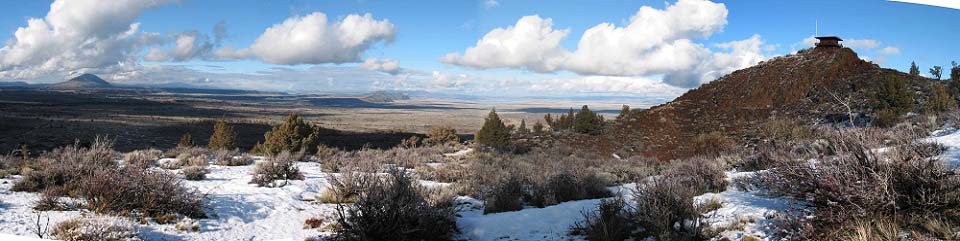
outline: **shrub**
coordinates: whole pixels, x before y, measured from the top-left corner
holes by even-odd
[[[485,201],[484,214],[493,213],[513,211],[521,210],[523,207],[523,199],[524,194],[523,189],[523,184],[520,177],[512,175],[493,186]]]
[[[453,234],[457,232],[456,223],[454,217],[454,208],[447,206],[440,206],[432,204],[426,199],[428,191],[415,182],[403,169],[391,169],[383,179],[372,175],[367,175],[362,182],[362,191],[353,206],[337,205],[337,216],[340,227],[334,240],[450,240]]]
[[[220,119],[214,126],[214,130],[211,136],[208,144],[208,148],[213,150],[222,149],[232,149],[237,147],[237,138],[238,134],[234,127],[228,124],[225,119]]]
[[[696,190],[697,195],[707,192],[719,192],[725,190],[728,183],[726,179],[725,168],[720,162],[715,159],[696,157],[685,160],[673,162],[671,166],[665,171],[665,175],[673,179],[680,181],[688,187]]]
[[[124,155],[124,161],[126,165],[135,168],[148,168],[156,165],[156,161],[162,157],[163,152],[159,150],[155,149],[150,149],[146,150],[138,150],[128,153]]]
[[[929,97],[924,101],[923,106],[924,112],[934,114],[957,109],[957,103],[955,98],[949,92],[945,84],[939,83],[934,83],[930,90],[931,92]]]
[[[287,151],[293,153],[303,151],[307,153],[316,153],[321,133],[321,128],[304,121],[296,112],[292,112],[280,126],[275,126],[264,134],[264,142],[257,144],[254,148],[255,152],[267,155],[273,155],[278,154],[283,151]]]
[[[94,216],[90,217],[81,217],[66,220],[56,224],[51,232],[52,235],[58,239],[70,241],[103,240],[101,241],[117,241],[140,240],[137,226],[134,222],[121,218],[101,216]]]
[[[242,154],[237,150],[224,150],[223,149],[219,150],[213,151],[214,161],[215,164],[225,166],[244,166],[249,165],[254,163],[254,159],[250,156],[246,154]]]
[[[643,228],[646,235],[655,237],[659,240],[687,240],[702,239],[699,219],[701,212],[692,199],[697,195],[698,190],[687,185],[684,181],[677,178],[664,177],[662,178],[655,178],[647,182],[638,185],[633,196],[636,207],[636,221]]]
[[[484,123],[480,130],[475,135],[475,140],[478,144],[498,149],[506,149],[510,144],[510,131],[503,123],[497,114],[494,108],[485,119]]]
[[[459,136],[457,136],[457,131],[453,127],[447,126],[442,125],[440,126],[433,126],[428,133],[425,142],[429,145],[445,145],[449,143],[459,143]]]
[[[715,131],[715,132],[702,133],[695,136],[693,140],[693,146],[695,149],[695,154],[707,157],[717,157],[719,156],[732,147],[736,145],[735,141],[724,134],[724,133]]]
[[[184,153],[177,157],[181,165],[192,166],[199,166],[203,167],[208,166],[211,158],[208,154],[204,153],[203,154],[195,155]]]
[[[187,180],[191,180],[195,181],[199,180],[203,180],[206,178],[206,174],[209,174],[209,170],[205,167],[201,166],[190,166],[186,168],[185,168],[181,171]]]
[[[207,217],[203,211],[203,195],[192,189],[185,187],[177,176],[162,170],[140,170],[120,169],[122,170],[101,171],[93,175],[85,176],[76,184],[77,188],[73,191],[78,193],[80,197],[85,198],[87,208],[98,213],[141,213],[150,217],[156,217],[171,214],[180,214],[195,218]]]
[[[324,221],[321,219],[313,217],[309,218],[304,221],[304,229],[314,229],[322,227],[324,225]]]
[[[177,147],[179,148],[194,147],[195,145],[195,143],[190,133],[185,133],[181,138],[178,143]]]
[[[79,142],[71,146],[58,148],[39,157],[35,166],[35,170],[24,173],[24,177],[17,181],[10,190],[19,191],[38,192],[50,187],[60,187],[70,184],[80,177],[93,175],[93,173],[103,170],[112,170],[118,168],[118,164],[115,160],[117,153],[111,149],[113,141],[106,138],[97,137],[90,147],[80,147]]]
[[[621,198],[614,198],[601,200],[596,211],[583,211],[584,221],[575,224],[571,231],[572,234],[585,236],[586,239],[592,241],[616,241],[627,240],[632,237],[632,232],[638,228],[633,219],[633,213],[626,201]]]
[[[286,180],[301,180],[304,178],[296,165],[296,157],[288,152],[283,150],[280,154],[268,157],[267,161],[257,163],[253,171],[253,178],[251,182],[260,186],[273,187],[277,187],[286,185]],[[276,182],[278,180],[285,180],[285,182],[281,184]]]
[[[861,220],[904,215],[913,220],[923,220],[936,215],[942,215],[948,219],[960,218],[960,175],[946,167],[941,161],[934,158],[942,150],[934,145],[919,143],[911,134],[889,141],[893,143],[908,143],[898,145],[885,152],[878,152],[864,140],[867,135],[861,132],[853,132],[828,140],[830,148],[835,155],[822,158],[814,165],[805,162],[791,163],[772,169],[764,176],[765,182],[774,192],[805,200],[813,210],[813,226],[822,231],[832,231],[843,224]],[[907,225],[920,225],[908,222]]]

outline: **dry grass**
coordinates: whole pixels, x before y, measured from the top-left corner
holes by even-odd
[[[194,181],[203,180],[206,178],[206,174],[209,174],[209,170],[205,167],[201,166],[191,166],[184,168],[180,171],[184,176],[186,180],[190,180]]]
[[[142,169],[151,167],[156,165],[156,161],[162,157],[163,153],[162,151],[155,149],[150,149],[146,150],[139,150],[131,152],[125,154],[123,160],[126,165],[134,168],[138,168]]]
[[[118,241],[139,240],[138,231],[136,224],[128,220],[120,218],[100,216],[94,216],[90,217],[81,217],[67,220],[56,224],[51,231],[51,235],[61,240],[72,241],[85,241],[90,240],[113,241]]]

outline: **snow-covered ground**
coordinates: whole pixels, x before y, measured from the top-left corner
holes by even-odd
[[[321,171],[320,164],[313,162],[299,162],[298,167],[305,176],[305,180],[294,180],[279,188],[258,187],[250,182],[253,165],[236,167],[212,165],[206,180],[183,182],[206,194],[209,201],[209,218],[197,220],[200,225],[200,231],[180,231],[172,224],[163,225],[151,224],[141,226],[141,236],[147,240],[300,240],[326,235],[317,229],[303,229],[304,220],[314,217],[332,217],[335,206],[315,201],[316,197],[327,187],[329,174]],[[543,208],[528,208],[518,211],[483,215],[482,202],[468,197],[458,197],[457,225],[461,232],[456,238],[471,240],[575,240],[581,238],[569,236],[569,228],[583,219],[582,212],[594,210],[601,199],[573,201]],[[704,214],[703,219],[713,228],[723,230],[716,239],[740,240],[747,235],[770,241],[773,217],[778,213],[787,212],[799,204],[788,198],[767,196],[761,191],[732,185],[721,193],[709,193],[696,197],[698,202],[719,201],[720,208]],[[5,240],[35,237],[37,214],[32,208],[34,202],[39,199],[39,194],[9,191],[17,176],[0,179],[0,240]],[[960,131],[940,131],[933,134],[928,140],[939,142],[948,148],[941,158],[955,168],[960,166]],[[41,212],[41,222],[49,218],[49,225],[81,215],[78,211],[54,212]],[[629,199],[633,184],[610,188],[615,192]],[[754,172],[727,172],[729,180],[751,177]],[[422,185],[430,187],[443,187],[450,184],[427,181],[419,181]],[[451,156],[467,155],[474,150],[470,149],[446,155]],[[14,239],[11,235],[21,236]]]
[[[935,131],[929,139],[930,140],[944,145],[947,149],[941,156],[940,158],[945,162],[948,167],[955,168],[960,168],[960,130],[952,129],[945,130]]]
[[[334,205],[313,201],[327,185],[327,174],[321,173],[319,163],[309,162],[301,162],[297,164],[304,176],[305,180],[292,180],[285,186],[278,188],[258,187],[254,184],[250,184],[252,166],[222,166],[212,165],[205,181],[183,181],[188,185],[196,188],[207,195],[209,202],[208,218],[196,220],[200,225],[200,231],[183,231],[176,229],[174,224],[159,225],[155,224],[141,226],[141,237],[147,240],[301,240],[311,237],[316,237],[322,233],[316,229],[303,229],[304,221],[312,217],[331,216],[334,210]],[[0,233],[34,237],[36,214],[32,209],[33,204],[40,196],[36,193],[12,192],[8,191],[17,176],[0,180],[0,210]],[[64,212],[43,212],[44,217],[49,216],[51,226],[58,222],[82,215],[78,211]]]
[[[580,211],[595,209],[600,199],[591,199],[566,202],[542,208],[528,208],[518,211],[488,214],[484,216],[482,207],[471,208],[458,212],[461,217],[457,218],[458,227],[461,231],[460,238],[471,240],[565,240],[570,239],[569,234],[570,227],[584,218]]]
[[[796,206],[796,202],[790,199],[782,197],[772,197],[764,195],[760,190],[746,190],[736,185],[730,185],[727,190],[719,193],[707,193],[694,198],[699,202],[703,203],[715,200],[721,202],[721,207],[717,209],[704,214],[704,221],[716,230],[724,230],[714,239],[726,238],[730,240],[740,240],[747,235],[765,240],[769,240],[775,215],[784,212],[790,212],[791,208]],[[727,172],[727,178],[731,181],[735,178],[749,178],[757,174],[754,172]]]

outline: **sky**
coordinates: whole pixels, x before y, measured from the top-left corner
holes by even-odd
[[[0,16],[0,82],[54,83],[88,72],[115,83],[144,85],[185,84],[204,87],[309,93],[360,93],[379,90],[419,91],[496,97],[553,96],[602,96],[673,97],[731,72],[814,45],[813,35],[837,35],[863,58],[884,67],[906,71],[914,60],[925,73],[932,65],[947,66],[960,58],[960,32],[952,31],[960,17],[957,3],[942,0],[862,1],[713,1],[701,0],[655,1],[639,0],[557,1],[511,0],[442,1],[330,0],[317,1],[213,0],[81,0],[27,1],[4,0]]]

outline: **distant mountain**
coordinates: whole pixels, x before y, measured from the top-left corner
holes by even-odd
[[[30,87],[31,85],[25,82],[21,82],[19,81],[17,82],[0,82],[0,87]]]
[[[104,88],[108,88],[112,87],[112,85],[99,77],[95,75],[91,74],[84,74],[73,78],[67,81],[50,85],[48,88],[55,89],[89,89]]]
[[[378,91],[365,95],[359,99],[369,102],[379,103],[392,102],[398,100],[409,100],[410,98],[408,95],[402,92],[386,91]]]

